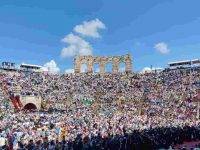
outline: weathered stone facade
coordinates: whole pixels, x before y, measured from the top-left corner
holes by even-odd
[[[42,101],[41,97],[31,96],[21,96],[20,100],[21,100],[23,107],[26,107],[24,106],[30,103],[34,104],[39,111],[41,107],[41,101]]]
[[[107,63],[112,63],[112,73],[118,73],[119,71],[119,67],[120,63],[125,63],[125,72],[132,72],[132,62],[131,55],[129,54],[122,56],[100,57],[96,56],[94,56],[88,55],[90,56],[79,56],[75,57],[74,62],[74,69],[75,73],[81,73],[81,66],[82,64],[86,64],[87,66],[87,73],[94,73],[94,64],[99,64],[99,72],[100,74],[104,74],[106,72],[105,67]]]

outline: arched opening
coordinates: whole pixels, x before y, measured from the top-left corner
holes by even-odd
[[[119,65],[119,72],[125,72],[126,66],[125,62],[120,62]]]
[[[105,72],[107,72],[111,73],[112,71],[112,67],[113,67],[111,62],[108,62],[105,66]]]
[[[86,63],[82,63],[84,64],[81,64],[81,73],[84,73],[88,71],[87,67],[88,67]]]
[[[26,110],[33,110],[37,109],[36,105],[32,103],[29,103],[25,105],[24,108]]]
[[[100,71],[100,67],[98,63],[94,63],[93,69],[94,67],[94,73],[99,73]]]

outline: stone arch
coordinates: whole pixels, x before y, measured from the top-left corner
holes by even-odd
[[[81,68],[82,64],[86,64],[87,66],[87,72],[89,73],[93,73],[93,57],[91,56],[77,56],[79,57],[75,57],[74,63],[75,69],[75,73],[81,73]]]
[[[87,72],[88,68],[88,67],[87,63],[81,63],[80,72],[80,73],[84,73]]]
[[[95,73],[99,73],[100,71],[100,64],[99,63],[95,63],[93,64],[94,70],[93,68],[94,72]]]
[[[41,97],[33,96],[22,96],[21,95],[20,100],[23,106],[23,108],[28,104],[32,104],[36,106],[36,110],[37,108],[39,110],[41,107]]]
[[[27,103],[23,108],[23,109],[30,110],[36,110],[37,108],[35,104],[31,103]]]
[[[74,67],[75,73],[81,73],[81,65],[83,64],[87,64],[87,73],[94,73],[94,64],[98,63],[99,65],[99,73],[101,74],[105,73],[106,65],[110,63],[112,63],[112,67],[111,72],[114,73],[118,73],[119,71],[119,64],[122,62],[126,63],[125,64],[125,71],[127,72],[131,72],[132,70],[132,60],[130,54],[126,54],[128,55],[121,56],[103,57],[94,57],[90,55],[88,56],[79,56],[75,57],[74,62]]]
[[[105,65],[105,72],[107,73],[111,73],[113,69],[113,65],[112,62],[107,62]]]
[[[119,72],[125,72],[126,64],[124,61],[120,61],[122,62],[119,62]]]

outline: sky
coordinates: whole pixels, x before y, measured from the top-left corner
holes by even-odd
[[[133,61],[133,71],[139,71],[147,67],[162,68],[167,67],[167,63],[174,61],[196,59],[200,59],[200,1],[198,0],[94,0],[61,0],[57,1],[49,0],[19,0],[15,1],[11,0],[0,0],[0,62],[9,61],[17,64],[26,63],[39,65],[51,68],[53,71],[63,73],[73,71],[73,60],[75,55],[111,56],[120,55],[131,54]]]

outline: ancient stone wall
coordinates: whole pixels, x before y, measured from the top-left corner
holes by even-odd
[[[87,70],[86,72],[90,73],[94,73],[94,67],[93,69],[94,64],[99,64],[99,72],[100,74],[104,74],[106,72],[105,68],[107,63],[112,63],[112,73],[118,73],[120,68],[119,67],[120,63],[125,63],[125,72],[132,72],[132,62],[131,55],[129,54],[122,56],[100,57],[94,56],[79,56],[75,57],[74,62],[74,67],[75,73],[81,73],[81,68],[82,64],[86,64],[87,66]]]

